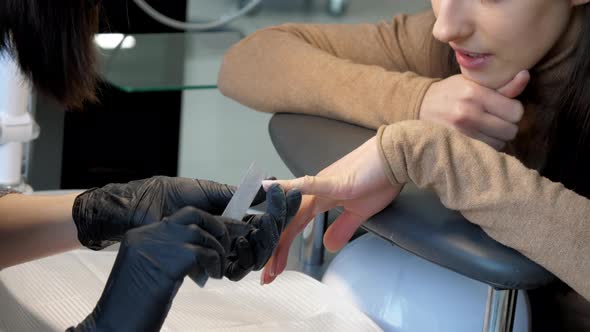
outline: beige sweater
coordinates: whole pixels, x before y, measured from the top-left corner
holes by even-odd
[[[435,190],[447,207],[461,211],[468,220],[479,225],[494,239],[517,250],[548,269],[586,298],[590,300],[590,220],[590,201],[541,176],[524,165],[537,166],[545,152],[539,138],[544,136],[546,124],[537,125],[534,105],[527,105],[519,136],[507,151],[522,160],[497,152],[483,143],[468,138],[458,132],[420,121],[400,121],[417,119],[423,97],[430,84],[450,74],[447,60],[448,46],[434,40],[431,33],[434,17],[430,11],[411,16],[399,15],[390,23],[353,25],[288,24],[264,29],[249,36],[232,48],[227,54],[220,72],[219,85],[222,93],[254,109],[266,112],[296,112],[330,117],[372,128],[388,125],[379,131],[383,159],[393,182],[413,182],[421,187]],[[575,34],[573,25],[561,41],[531,73],[539,85],[548,88],[560,82],[571,59]]]
[[[445,46],[429,37],[429,28],[434,21],[431,13],[421,15],[396,17],[393,23],[354,25],[304,25],[290,24],[264,29],[249,36],[228,51],[221,68],[218,85],[222,93],[256,110],[267,112],[278,112],[285,111],[321,115],[376,129],[381,125],[409,119],[417,119],[422,99],[430,84],[443,75],[441,63],[434,64],[429,60],[435,58],[442,59]]]
[[[486,233],[496,240],[515,249],[552,272],[585,298],[590,300],[590,200],[564,188],[561,184],[552,182],[541,176],[534,170],[527,168],[516,158],[497,152],[486,144],[463,135],[457,131],[422,121],[405,121],[380,128],[378,135],[381,153],[389,171],[388,175],[392,183],[414,182],[418,187],[434,190],[445,206],[451,209],[460,211],[467,219],[481,226]]]

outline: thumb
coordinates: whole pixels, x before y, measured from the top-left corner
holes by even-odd
[[[514,78],[509,82],[505,85],[497,90],[497,92],[508,98],[515,98],[521,94],[524,90],[528,84],[530,80],[530,74],[527,70],[523,70],[516,74]]]

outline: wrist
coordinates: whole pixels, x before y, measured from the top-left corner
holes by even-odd
[[[0,231],[4,236],[0,248],[5,254],[0,256],[0,268],[4,268],[42,257],[74,249],[80,246],[77,240],[76,228],[72,221],[71,212],[74,196],[70,195],[15,195],[4,196],[0,201],[0,209],[2,213],[2,222],[0,226]]]
[[[423,96],[419,109],[419,113],[417,119],[420,120],[429,120],[430,116],[430,112],[428,111],[431,109],[430,104],[431,106],[434,102],[432,101],[433,97],[436,93],[436,92],[439,82],[433,82],[426,90]]]
[[[382,167],[384,172],[390,183],[394,186],[398,186],[402,185],[406,182],[401,180],[403,179],[398,179],[394,173],[388,154],[394,152],[391,146],[389,145],[388,132],[386,135],[386,131],[391,130],[391,126],[381,126],[378,131],[376,138],[376,142]]]

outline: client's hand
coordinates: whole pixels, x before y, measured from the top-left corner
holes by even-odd
[[[507,143],[515,138],[518,132],[518,123],[525,112],[522,103],[516,99],[525,89],[530,79],[529,71],[521,71],[509,82],[498,89],[492,89],[481,85],[458,74],[432,84],[425,94],[421,106],[419,119],[441,124],[450,128],[456,129],[468,136],[484,142],[498,150],[502,150]]]
[[[378,150],[377,139],[374,137],[344,157],[320,172],[316,177],[308,176],[292,180],[270,181],[263,181],[263,187],[268,188],[271,184],[278,183],[287,191],[293,188],[298,188],[304,196],[299,211],[282,235],[276,250],[263,272],[261,282],[270,283],[285,269],[289,248],[293,240],[305,227],[315,215],[329,210],[337,206],[342,206],[344,211],[327,231],[324,237],[324,244],[328,250],[336,251],[343,247],[350,239],[358,227],[369,218],[379,212],[396,198],[403,186],[399,185],[393,185],[388,179]]]

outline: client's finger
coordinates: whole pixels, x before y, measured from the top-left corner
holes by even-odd
[[[288,259],[289,250],[293,241],[297,236],[305,227],[309,223],[313,217],[304,212],[306,210],[300,210],[298,214],[294,217],[292,222],[286,227],[273,254],[265,267],[261,276],[261,283],[266,284],[272,282],[277,276],[283,272],[286,267]]]
[[[335,252],[339,250],[350,241],[355,232],[367,219],[364,217],[359,216],[348,211],[344,211],[327,230],[324,236],[324,244],[327,249],[332,252]]]
[[[289,250],[293,241],[297,234],[293,237],[292,232],[285,232],[281,237],[277,246],[273,254],[264,269],[261,278],[261,284],[267,284],[272,282],[277,276],[283,272],[287,264],[288,258]]]
[[[293,219],[285,228],[273,255],[265,267],[261,277],[262,284],[269,283],[273,281],[279,274],[283,272],[286,267],[289,249],[294,239],[298,236],[317,213],[327,211],[331,206],[326,207],[313,196],[306,195],[302,197],[299,209]]]

